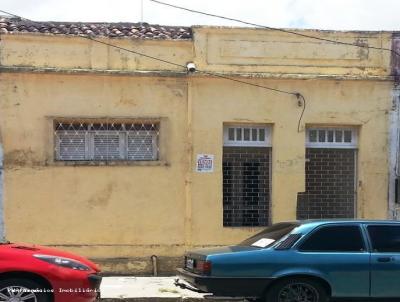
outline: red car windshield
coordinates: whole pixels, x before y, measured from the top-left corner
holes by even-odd
[[[286,222],[274,224],[268,227],[262,231],[240,243],[239,246],[252,246],[265,248],[271,245],[276,241],[282,238],[291,232],[292,230],[300,225],[300,223],[292,222]]]

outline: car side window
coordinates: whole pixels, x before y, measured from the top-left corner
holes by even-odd
[[[370,236],[373,251],[378,252],[386,253],[391,252],[400,252],[400,226],[378,225],[371,225],[367,227],[369,238]]]
[[[364,250],[365,246],[361,231],[359,226],[325,226],[315,231],[301,244],[299,249],[300,251],[321,252],[359,252]]]

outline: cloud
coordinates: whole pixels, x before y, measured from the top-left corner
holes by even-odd
[[[295,14],[302,17],[304,21],[304,27],[327,29],[356,30],[397,30],[400,26],[395,12],[400,9],[400,1],[394,0],[382,0],[378,1],[372,0],[325,0],[321,1],[309,0],[300,0],[296,1],[292,1],[291,11],[295,12]]]
[[[271,0],[251,0],[243,1],[221,0],[164,0],[171,3],[213,13],[246,20],[252,22],[275,27],[335,29],[340,30],[394,30],[399,29],[399,21],[395,12],[400,10],[400,1],[396,0]],[[8,10],[35,20],[74,21],[137,22],[141,20],[141,0],[17,0],[2,0],[1,9]],[[171,25],[215,25],[244,26],[237,23],[194,14],[158,5],[147,0],[143,0],[144,6],[144,21],[149,23]]]

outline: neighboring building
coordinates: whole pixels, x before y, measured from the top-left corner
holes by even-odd
[[[101,264],[106,271],[130,273],[147,273],[151,271],[150,255],[157,255],[161,272],[173,271],[185,250],[195,247],[236,243],[272,222],[311,218],[392,218],[396,210],[394,182],[397,166],[398,99],[393,76],[397,69],[389,51],[354,47],[263,29],[208,27],[180,28],[121,23],[115,24],[46,23],[39,24],[4,18],[0,20],[0,131],[4,153],[4,199],[6,236],[8,240],[29,242],[60,247],[88,256]],[[298,30],[296,32],[322,38],[390,49],[396,40],[391,32],[346,32]],[[265,89],[256,85],[302,94],[307,103],[293,95]],[[102,44],[98,41],[146,54],[146,57]],[[184,66],[193,61],[200,72],[188,73]],[[252,86],[221,77],[250,82]],[[98,42],[76,35],[89,35]],[[179,64],[172,65],[150,57]]]

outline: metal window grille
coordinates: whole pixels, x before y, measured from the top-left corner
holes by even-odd
[[[306,140],[306,146],[310,148],[357,148],[357,132],[355,128],[311,128],[307,129]]]
[[[98,122],[54,121],[55,151],[55,159],[59,161],[149,161],[158,160],[159,152],[159,123],[153,121],[147,122]]]

